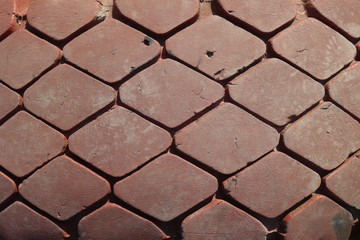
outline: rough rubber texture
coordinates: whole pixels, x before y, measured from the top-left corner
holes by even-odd
[[[360,240],[360,118],[360,2],[356,0],[203,0],[0,0],[0,240],[225,240]]]

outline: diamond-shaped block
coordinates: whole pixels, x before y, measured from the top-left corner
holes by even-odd
[[[280,215],[298,202],[311,194],[320,186],[321,180],[318,174],[297,161],[282,153],[278,152],[273,152],[263,158],[254,164],[235,175],[224,182],[224,186],[232,198],[254,211],[269,218],[274,218]]]
[[[0,79],[13,88],[20,89],[37,77],[43,72],[58,61],[61,55],[61,51],[56,47],[41,39],[26,30],[18,30],[0,43]]]
[[[180,215],[188,210],[192,207],[214,194],[218,187],[216,178],[184,160],[176,155],[169,154],[165,154],[154,160],[139,171],[115,184],[114,189],[116,196],[145,213],[162,221],[169,221]]]
[[[274,31],[295,18],[296,14],[296,2],[293,0],[269,0],[265,1],[261,0],[219,0],[220,5],[228,16],[234,17],[238,20],[247,24],[251,27],[263,33],[270,33]]]
[[[22,177],[28,174],[46,162],[63,152],[67,143],[66,138],[60,133],[24,111],[20,111],[1,126],[0,127],[0,165],[18,177]]]
[[[171,143],[171,137],[169,133],[157,126],[151,123],[132,112],[121,107],[116,108],[104,114],[94,121],[90,123],[70,136],[69,141],[69,146],[71,151],[94,166],[111,175],[117,177],[122,176],[134,170],[149,160],[167,149]]]
[[[27,89],[24,95],[24,104],[26,108],[38,116],[63,130],[68,130],[72,128],[88,117],[115,101],[116,94],[115,90],[78,70],[66,64],[61,64],[46,74],[33,85]]]
[[[15,23],[15,15],[13,14],[15,6],[14,5],[14,1],[4,0],[0,0],[0,7],[1,5],[0,14],[0,36],[9,30]]]
[[[120,99],[127,105],[139,111],[145,115],[165,125],[170,128],[176,127],[184,122],[213,103],[222,98],[224,94],[224,90],[221,85],[175,61],[166,59],[161,61],[138,74],[120,86]]]
[[[211,16],[201,20],[176,34],[166,41],[166,49],[169,54],[183,61],[196,68],[217,80],[224,80],[236,74],[246,67],[253,63],[264,55],[266,50],[264,42],[255,36],[220,17],[216,16]]]
[[[261,222],[245,212],[237,208],[222,200],[213,200],[211,203],[187,217],[182,223],[183,239],[186,240],[219,240],[217,239],[226,240],[266,240],[267,230]]]
[[[79,230],[80,240],[102,239],[105,240],[109,239],[134,240],[134,239],[159,240],[165,239],[166,235],[154,224],[148,220],[141,217],[113,203],[107,203],[106,205],[97,210],[80,220],[79,225]]]
[[[283,223],[286,227],[285,240],[323,239],[329,239],[348,240],[350,236],[353,220],[352,215],[346,210],[336,203],[324,196],[316,194],[312,198],[290,213],[283,219]]]
[[[19,189],[20,194],[26,199],[40,209],[46,212],[55,218],[61,220],[66,220],[68,219],[102,198],[110,192],[110,186],[108,182],[85,167],[65,156],[60,156],[49,163],[40,169],[20,184]]]
[[[328,24],[339,30],[352,38],[360,38],[360,2],[357,0],[348,0],[344,1],[332,0],[312,0],[308,2],[311,7],[315,8],[318,13],[326,19],[327,24]]]
[[[0,104],[1,102],[0,109],[0,120],[15,109],[22,104],[22,99],[20,95],[6,87],[6,86],[0,83]]]
[[[180,1],[166,0],[115,0],[115,3],[121,14],[142,26],[143,27],[157,34],[166,34],[177,27],[187,22],[193,18],[198,14],[199,8],[199,0],[184,0]]]
[[[154,40],[142,33],[116,20],[110,19],[103,22],[76,38],[64,47],[64,57],[69,61],[102,79],[108,82],[115,82],[120,80],[133,71],[156,57],[160,54],[160,45]]]
[[[0,173],[0,204],[11,196],[16,190],[16,186],[14,182],[14,181],[1,172]],[[1,237],[1,233],[0,235]]]
[[[63,240],[70,236],[55,224],[48,219],[42,216],[21,202],[17,201],[8,207],[0,213],[0,235],[2,240],[20,240],[39,239]]]
[[[313,105],[324,96],[324,90],[323,86],[312,79],[305,74],[301,72],[280,60],[273,58],[264,61],[247,71],[234,80],[229,83],[229,93],[231,98],[236,102],[266,119],[279,126],[284,125]]]
[[[270,40],[270,44],[275,53],[308,73],[319,80],[323,80],[327,79],[340,70],[347,64],[353,60],[356,54],[356,50],[354,45],[344,37],[329,27],[314,18],[306,18],[276,35]]]
[[[334,171],[327,175],[324,179],[326,186],[332,193],[332,194],[336,196],[348,204],[355,207],[355,208],[360,209],[360,181],[359,177],[360,167],[360,150],[351,157],[341,166]]]
[[[360,126],[358,122],[333,104],[329,102],[324,102],[298,120],[287,128],[283,134],[285,146],[292,151],[302,156],[307,160],[325,170],[331,170],[337,167],[348,158],[349,154],[353,153],[360,148]]]
[[[327,83],[326,86],[330,97],[340,105],[356,116],[360,119],[360,76],[360,62],[356,62],[356,63],[352,65],[348,68],[343,71],[338,75]]]
[[[232,104],[228,103],[224,103],[215,109],[206,114],[197,121],[180,130],[175,136],[176,147],[181,151],[216,170],[221,173],[228,174],[232,173],[244,167],[249,163],[255,160],[275,148],[278,143],[279,135],[276,130],[262,122],[243,110]]]
[[[51,0],[32,0],[30,3],[27,15],[28,23],[39,31],[56,40],[62,40],[68,37],[75,32],[89,23],[94,22],[98,13],[101,13],[101,1],[77,0],[59,0],[55,1]]]

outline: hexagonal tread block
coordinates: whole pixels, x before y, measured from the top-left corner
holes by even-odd
[[[149,160],[167,149],[170,145],[172,140],[169,133],[157,126],[151,123],[132,112],[122,107],[116,107],[116,108],[104,114],[94,121],[90,123],[70,136],[69,141],[69,146],[71,151],[86,161],[110,175],[117,177],[122,176],[134,170]]]
[[[108,182],[85,167],[65,156],[60,156],[49,163],[40,169],[20,184],[19,189],[20,194],[27,200],[40,209],[46,212],[58,220],[67,220],[78,213],[102,198],[110,192],[110,186]]]
[[[360,89],[360,62],[356,62],[356,63],[352,65],[348,68],[343,71],[338,75],[327,83],[326,86],[330,97],[340,105],[360,119],[360,93],[359,95]]]
[[[223,87],[219,84],[173,60],[166,59],[159,62],[147,69],[143,71],[125,83],[120,88],[120,98],[122,102],[170,128],[176,127],[206,108],[223,97],[224,91]]]
[[[1,172],[0,173],[0,204],[6,200],[17,190],[16,185],[13,180]]]
[[[337,29],[338,29],[346,35],[352,38],[360,38],[360,18],[357,16],[360,16],[360,2],[356,0],[348,0],[339,2],[338,0],[312,0],[307,2],[314,8],[325,18],[327,23]]]
[[[349,239],[353,222],[352,215],[346,210],[336,203],[324,196],[316,194],[309,200],[289,214],[284,218],[283,223],[286,227],[287,231],[284,235],[286,240],[321,239],[334,239],[345,240]]]
[[[114,188],[115,194],[119,198],[143,212],[162,221],[169,221],[180,215],[207,198],[214,194],[217,190],[218,186],[216,178],[184,160],[176,155],[169,154],[165,154],[154,160],[139,171],[115,184]]]
[[[289,22],[295,18],[296,14],[296,2],[293,0],[270,0],[266,1],[260,0],[254,0],[250,1],[244,0],[219,0],[220,5],[228,16],[234,17],[238,20],[263,33],[270,33],[276,30],[285,24]]]
[[[0,103],[1,101],[0,110],[0,119],[4,118],[6,116],[15,109],[22,104],[22,100],[21,96],[4,85],[0,83]]]
[[[292,151],[300,155],[312,163],[325,170],[332,170],[338,166],[347,159],[348,155],[354,152],[360,148],[360,126],[358,122],[333,104],[329,102],[324,102],[298,120],[287,128],[283,134],[285,146]]]
[[[318,174],[295,160],[284,154],[279,152],[273,152],[263,158],[254,164],[235,175],[224,182],[224,186],[226,190],[232,198],[254,211],[269,218],[273,218],[277,217],[294,205],[312,193],[320,186],[321,180]]]
[[[106,85],[70,66],[65,64],[61,64],[46,74],[33,85],[27,89],[24,95],[24,103],[25,107],[38,116],[63,130],[69,130],[93,114],[115,101],[116,93],[112,88]]]
[[[183,239],[186,240],[231,240],[235,239],[240,240],[266,240],[267,230],[261,222],[245,212],[237,208],[222,200],[213,200],[211,203],[187,217],[182,223]]]
[[[37,30],[47,35],[55,40],[62,40],[67,38],[81,28],[95,21],[96,17],[99,12],[101,13],[101,1],[75,0],[56,1],[50,0],[32,0],[30,3],[27,15],[28,23]]]
[[[354,208],[360,209],[360,181],[359,177],[360,165],[360,151],[357,152],[345,162],[345,163],[325,177],[324,179],[326,186],[332,193],[343,201],[350,205],[356,207]]]
[[[1,5],[0,14],[0,36],[4,34],[5,32],[9,31],[16,21],[15,19],[15,15],[13,13],[15,8],[14,1],[4,0],[0,0],[0,7]]]
[[[145,28],[157,34],[166,34],[178,27],[184,24],[193,18],[198,15],[199,9],[199,1],[195,0],[184,0],[180,1],[164,0],[115,0],[116,5],[121,14],[135,22]]]
[[[169,54],[185,62],[217,80],[224,80],[236,74],[259,59],[265,54],[266,48],[264,42],[255,36],[220,17],[216,16],[211,16],[201,20],[180,32],[175,35],[166,41],[166,49]]]
[[[249,163],[255,160],[275,148],[278,143],[279,135],[276,130],[262,122],[243,110],[232,104],[228,103],[224,103],[208,113],[195,122],[180,130],[175,136],[175,141],[177,149],[214,169],[219,172],[225,174],[230,174],[244,167]]]
[[[113,203],[107,203],[106,205],[97,210],[80,220],[78,228],[79,232],[80,240],[89,240],[93,239],[102,240],[112,239],[131,240],[143,239],[152,240],[161,240],[166,238],[166,236],[158,227],[148,220],[141,217]]]
[[[108,82],[115,82],[120,80],[136,69],[140,67],[159,56],[160,52],[160,45],[154,40],[142,33],[114,19],[109,19],[77,37],[64,47],[64,57],[69,61],[102,79]]]
[[[23,177],[64,151],[67,141],[65,137],[60,133],[24,111],[20,111],[1,126],[0,127],[0,165],[18,177]]]
[[[10,36],[0,43],[0,79],[6,83],[12,88],[19,89],[25,86],[51,66],[55,64],[61,58],[61,52],[58,48],[39,38],[26,30],[19,30],[10,35]]]
[[[0,235],[2,240],[16,240],[40,239],[63,240],[67,239],[69,235],[56,225],[48,219],[42,216],[21,202],[17,201],[8,207],[0,213]]]
[[[283,126],[316,103],[324,96],[324,90],[323,86],[312,79],[305,74],[292,67],[281,60],[273,58],[264,61],[247,71],[234,80],[230,82],[228,86],[230,97],[236,102],[266,119],[278,126]]]
[[[325,80],[332,76],[353,60],[356,54],[356,50],[353,44],[337,32],[314,18],[307,18],[300,21],[294,25],[286,29],[270,39],[270,44],[275,52],[280,56],[320,80]]]

